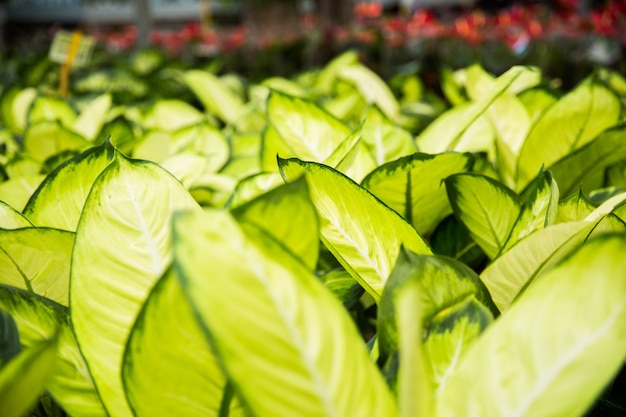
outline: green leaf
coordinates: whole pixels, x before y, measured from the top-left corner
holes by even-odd
[[[521,92],[518,96],[519,99],[524,106],[530,118],[531,123],[534,124],[548,108],[558,100],[554,93],[542,87],[535,87]]]
[[[352,308],[360,299],[364,292],[363,288],[358,283],[348,272],[341,268],[330,271],[321,277],[324,284],[343,304],[348,309]]]
[[[75,111],[67,101],[60,98],[49,96],[40,95],[33,101],[28,114],[28,124],[31,125],[37,124],[41,122],[47,122],[56,121],[66,127],[73,126],[77,116]]]
[[[181,289],[175,273],[170,268],[157,283],[143,306],[130,335],[124,357],[123,372],[124,385],[132,410],[136,416],[179,415],[190,416],[222,416],[221,405],[225,392],[227,379],[209,345]],[[239,408],[234,401],[228,416],[242,415]]]
[[[362,127],[362,142],[374,159],[376,166],[395,160],[401,157],[415,153],[417,150],[413,136],[407,131],[397,126],[379,110],[377,106],[370,106],[366,113]]]
[[[352,64],[354,65],[345,66],[338,71],[338,77],[343,80],[354,85],[368,104],[376,104],[388,118],[394,119],[400,115],[400,105],[387,84],[372,70],[361,64]]]
[[[268,120],[275,132],[282,140],[275,143],[279,146],[275,149],[270,148],[273,158],[277,154],[282,158],[297,157],[301,159],[319,162],[325,161],[346,137],[351,133],[348,127],[340,121],[329,114],[312,102],[289,96],[276,92],[272,92],[267,103]]]
[[[319,252],[319,223],[316,210],[310,199],[307,184],[303,177],[295,181],[278,187],[233,210],[232,214],[240,223],[244,222],[252,224],[283,245],[286,249],[299,259],[313,272],[316,265]]]
[[[405,285],[410,285],[411,281],[418,281],[420,290],[420,301],[422,312],[422,322],[424,329],[428,329],[438,318],[466,302],[468,298],[474,297],[485,306],[495,311],[495,307],[485,286],[471,269],[465,265],[450,258],[433,255],[418,255],[404,248],[400,252],[396,263],[389,279],[379,306],[378,315],[379,330],[378,337],[381,359],[385,360],[398,350],[399,334],[405,329],[397,328],[397,307],[394,302],[397,295],[404,290]]]
[[[87,196],[96,177],[101,173],[114,157],[116,150],[106,141],[103,145],[89,149],[79,156],[68,161],[50,173],[33,194],[24,209],[24,213],[36,226],[48,227],[66,230],[75,231]]]
[[[23,176],[17,177],[1,182],[0,183],[0,200],[9,205],[17,210],[22,210],[29,200],[31,196],[40,185],[45,178],[45,175],[35,174],[31,174]]]
[[[202,213],[181,213],[174,221],[174,265],[180,276],[182,287],[219,359],[242,399],[253,415],[343,416],[396,416],[395,404],[379,372],[369,358],[368,353],[350,318],[340,303],[326,290],[318,279],[264,232],[253,227],[239,226],[227,212],[212,210]]]
[[[43,392],[45,387],[51,376],[55,366],[57,347],[57,337],[43,341],[20,353],[0,369],[0,414],[4,417],[21,417],[26,414]]]
[[[560,188],[564,194],[571,193],[575,191],[583,185],[585,180],[597,174],[602,174],[606,168],[620,161],[626,159],[626,141],[623,140],[626,133],[626,125],[622,124],[621,125],[611,128],[602,133],[594,140],[582,147],[571,153],[562,159],[554,163],[550,168]]]
[[[207,111],[214,114],[227,124],[232,124],[244,113],[244,104],[242,99],[225,86],[216,76],[208,72],[201,70],[190,70],[184,73],[184,81],[191,90],[198,98]]]
[[[431,233],[440,221],[452,212],[445,188],[442,183],[447,177],[453,174],[469,171],[473,165],[474,159],[470,153],[446,153],[435,155],[416,153],[383,165],[371,172],[362,182],[362,186],[370,191],[390,207],[399,213],[422,234],[427,235]]]
[[[16,229],[25,227],[29,227],[33,226],[29,219],[9,205],[1,201],[0,202],[0,229]]]
[[[29,156],[38,161],[42,162],[48,158],[66,150],[81,150],[89,146],[89,142],[83,137],[66,128],[57,121],[44,121],[28,127],[24,135],[24,150]]]
[[[10,130],[17,133],[22,133],[25,129],[27,125],[28,112],[33,102],[37,96],[37,89],[33,87],[22,88],[16,85],[3,92],[0,104],[0,108],[3,124]]]
[[[96,179],[87,199],[77,229],[71,269],[70,308],[74,328],[78,342],[106,408],[113,415],[131,415],[122,386],[121,373],[123,351],[130,331],[140,309],[154,283],[160,278],[171,259],[170,234],[170,218],[176,210],[198,208],[197,204],[179,182],[157,165],[144,161],[130,160],[118,154]]]
[[[170,131],[175,131],[188,126],[200,123],[206,118],[201,112],[191,105],[184,101],[175,99],[162,99],[157,101],[149,108],[144,117],[143,122],[144,126],[148,129],[152,129]]]
[[[172,133],[172,152],[193,152],[207,158],[205,172],[216,172],[222,168],[228,161],[231,152],[229,143],[220,131],[208,123],[204,122],[182,128]]]
[[[88,140],[93,142],[97,138],[105,123],[106,118],[112,103],[112,98],[110,94],[102,94],[89,102],[79,115],[72,126],[73,130]]]
[[[445,180],[446,188],[451,205],[456,216],[469,231],[471,236],[489,257],[493,259],[499,252],[504,245],[520,213],[520,205],[514,192],[496,180],[482,175],[471,173],[464,173],[450,176]]]
[[[292,181],[305,174],[311,197],[320,217],[320,228],[321,240],[347,271],[378,301],[402,244],[415,252],[428,254],[432,253],[428,245],[415,229],[399,215],[380,201],[366,190],[338,172],[327,166],[311,162],[305,162],[295,159],[279,159],[281,174],[286,181]]]
[[[395,295],[395,300],[397,320],[396,326],[400,330],[398,338],[400,360],[398,372],[398,385],[397,392],[400,416],[405,417],[427,417],[432,416],[434,395],[430,381],[431,377],[422,345],[422,322],[421,289],[417,280],[412,280]]]
[[[71,255],[74,242],[74,233],[55,229],[30,227],[13,230],[0,230],[0,283],[24,289],[46,297],[64,306],[68,306],[68,299]]]
[[[323,67],[323,69],[319,72],[315,81],[314,88],[324,94],[331,95],[335,92],[334,88],[337,82],[338,74],[343,68],[357,64],[358,64],[359,60],[358,54],[353,50],[349,50],[335,57]]]
[[[0,285],[0,308],[9,312],[14,318],[18,328],[22,345],[27,348],[31,347],[51,336],[58,331],[58,345],[57,362],[52,378],[46,387],[48,391],[69,415],[80,417],[106,417],[107,415],[95,387],[86,363],[78,347],[70,322],[69,312],[67,308],[35,294],[9,286]]]
[[[532,127],[524,144],[520,151],[517,183],[519,189],[523,188],[535,175],[542,165],[550,168],[554,163],[587,144],[597,137],[601,133],[618,122],[621,109],[619,100],[615,94],[598,82],[588,81],[582,83],[575,89],[566,95],[548,109]],[[566,187],[565,192],[573,191]]]
[[[426,330],[427,335],[423,343],[423,353],[430,378],[429,382],[434,386],[435,395],[439,395],[445,388],[447,383],[456,370],[460,362],[470,346],[479,338],[482,333],[493,321],[493,314],[472,296],[448,310],[443,311],[435,317]],[[400,339],[402,336],[402,331],[400,331]]]
[[[235,208],[271,190],[284,183],[279,173],[275,172],[266,172],[252,175],[241,180],[237,185],[228,203],[229,208]]]
[[[430,238],[430,243],[434,253],[440,255],[447,256],[461,261],[475,270],[481,270],[484,268],[480,266],[486,260],[486,256],[480,247],[474,241],[467,230],[459,221],[455,216],[451,215],[441,221]]]
[[[583,193],[581,189],[577,193],[573,193],[559,201],[557,217],[554,223],[562,223],[572,221],[577,221],[582,220],[594,211],[596,207]]]
[[[623,236],[612,236],[591,241],[566,261],[536,282],[512,308],[488,329],[480,339],[472,345],[439,397],[436,416],[493,416],[498,415],[543,417],[548,416],[582,416],[622,365],[626,351],[626,280],[614,278],[626,269],[626,260],[623,255],[626,245]]]
[[[11,314],[3,309],[0,309],[0,369],[11,359],[19,353],[21,348],[19,334],[16,323]]]
[[[505,252],[522,239],[536,231],[555,223],[558,211],[559,191],[557,183],[553,178],[550,172],[542,169],[537,177],[527,190],[519,215],[512,228],[509,236],[500,251],[500,254]]]

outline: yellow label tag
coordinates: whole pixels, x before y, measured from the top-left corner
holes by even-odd
[[[73,32],[60,30],[55,34],[49,54],[49,59],[53,62],[65,65],[69,67],[83,67],[88,63],[95,45],[95,41],[92,37],[84,35],[78,31]]]

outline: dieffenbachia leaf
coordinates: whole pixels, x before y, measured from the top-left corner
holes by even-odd
[[[603,132],[595,139],[553,164],[550,169],[563,193],[570,193],[583,186],[586,179],[603,172],[606,168],[623,160],[626,159],[626,142],[624,138],[626,134],[626,125],[622,124],[621,125],[611,128]]]
[[[335,92],[334,90],[337,80],[339,72],[345,67],[354,65],[359,63],[359,59],[358,55],[354,50],[350,50],[338,55],[325,65],[323,69],[317,74],[314,85],[314,89],[326,95],[331,95]]]
[[[31,157],[37,161],[42,162],[51,157],[64,151],[73,150],[81,151],[91,145],[85,138],[63,126],[57,121],[45,121],[33,125],[29,125],[24,134],[23,144],[25,152]]]
[[[176,216],[174,223],[174,265],[185,293],[206,335],[241,399],[254,415],[344,416],[396,416],[394,401],[381,376],[369,357],[366,348],[344,308],[308,269],[283,249],[282,245],[254,226],[238,225],[227,211],[209,210],[202,213],[182,213]]]
[[[9,205],[1,201],[0,202],[0,229],[15,229],[27,227],[32,227],[33,225],[29,219],[21,213]]]
[[[162,99],[157,101],[149,108],[144,117],[143,122],[144,127],[148,129],[175,131],[191,125],[198,124],[205,120],[205,115],[190,104],[184,101],[176,99]]]
[[[517,189],[524,188],[535,175],[542,165],[550,168],[556,162],[592,141],[602,132],[618,123],[621,110],[620,102],[616,95],[602,84],[591,80],[586,80],[550,107],[546,111],[532,127],[524,144],[520,151],[518,165]],[[566,188],[566,192],[572,189]]]
[[[53,372],[56,360],[57,344],[57,336],[48,340],[44,340],[21,352],[0,369],[0,414],[4,417],[22,417],[30,410],[43,391]]]
[[[463,173],[450,176],[445,180],[447,193],[453,210],[458,219],[462,222],[469,231],[472,237],[488,256],[493,259],[500,251],[504,245],[520,213],[521,207],[514,192],[496,180],[479,174],[469,173]]]
[[[436,416],[440,417],[465,416],[582,416],[622,365],[626,352],[626,280],[622,279],[626,270],[626,241],[623,236],[612,235],[590,242],[532,286],[510,310],[498,320],[470,347],[438,399]]]
[[[171,268],[165,274],[154,287],[142,308],[131,332],[125,354],[122,368],[124,385],[132,409],[136,417],[161,415],[208,416],[237,416],[242,415],[240,407],[235,401],[226,404],[226,410],[222,409],[228,381],[209,345],[201,328],[179,285],[176,274]]]
[[[34,100],[35,100],[38,94],[38,90],[34,87],[29,87],[23,88],[18,85],[14,85],[4,90],[0,100],[0,111],[2,116],[3,124],[13,132],[22,133],[26,127],[28,122],[28,113]]]
[[[230,156],[230,145],[222,133],[217,129],[206,122],[204,122],[181,128],[181,129],[172,132],[172,153],[191,152],[206,158],[206,167],[203,171],[210,172],[217,172],[227,163]]]
[[[5,364],[5,363],[17,355],[20,351],[21,347],[18,329],[14,319],[9,312],[8,312],[0,307],[0,370]]]
[[[624,199],[626,194],[622,194],[605,202],[582,220],[555,224],[546,228],[539,230],[518,243],[505,253],[493,261],[481,274],[481,279],[487,287],[495,303],[500,311],[506,310],[537,277],[585,242],[585,241],[598,226],[604,218],[614,210]]]
[[[289,96],[276,92],[272,92],[267,103],[268,122],[280,140],[276,140],[276,148],[266,148],[264,143],[263,153],[270,152],[270,156],[275,158],[277,153],[281,158],[296,157],[305,160],[324,162],[350,133],[350,129],[342,122],[329,114],[312,102]]]
[[[358,283],[348,272],[341,268],[339,268],[331,271],[322,276],[321,278],[325,285],[343,304],[348,309],[352,308],[360,299],[364,292],[363,288]]]
[[[194,69],[185,72],[183,77],[184,81],[191,90],[198,98],[208,112],[214,114],[227,124],[232,124],[244,113],[245,107],[242,99],[227,87],[214,75],[206,71]]]
[[[278,186],[284,184],[282,178],[278,172],[265,172],[252,175],[241,180],[237,185],[228,203],[229,208],[235,208],[261,195]]]
[[[21,344],[25,348],[29,348],[58,332],[58,347],[56,364],[52,377],[46,386],[47,390],[69,415],[80,417],[106,417],[107,415],[95,387],[86,363],[78,347],[70,322],[69,312],[67,308],[48,299],[26,291],[9,286],[0,285],[0,308],[10,313],[15,320],[19,331]]]
[[[66,162],[49,174],[32,196],[23,211],[32,223],[38,226],[56,228],[75,232],[87,196],[95,179],[111,161],[115,153],[115,148],[107,141],[103,145],[89,149],[79,156]]]
[[[19,211],[23,210],[32,195],[42,182],[46,176],[41,174],[29,174],[29,175],[14,177],[4,181],[0,182],[0,200]]]
[[[378,301],[402,245],[415,252],[425,254],[431,254],[429,246],[414,228],[399,215],[380,201],[369,192],[340,173],[327,166],[311,162],[306,162],[295,159],[279,159],[280,171],[286,181],[292,181],[305,174],[310,194],[320,218],[320,230],[321,240],[348,272]]]
[[[542,169],[535,180],[526,191],[519,215],[513,226],[509,235],[505,243],[501,249],[500,254],[505,252],[522,239],[536,231],[555,223],[558,212],[559,190],[556,182],[549,171],[545,171]]]
[[[170,220],[175,211],[185,209],[199,209],[198,205],[178,181],[158,165],[145,161],[130,160],[117,152],[114,158],[96,179],[87,199],[77,228],[71,268],[70,307],[72,322],[78,342],[106,408],[112,415],[126,416],[131,414],[122,385],[121,375],[122,357],[128,336],[139,311],[154,284],[171,261]]]
[[[398,348],[398,335],[403,329],[397,329],[395,297],[412,281],[419,282],[423,325],[424,329],[428,329],[439,318],[467,302],[467,298],[475,298],[484,306],[496,311],[486,287],[469,267],[453,259],[435,255],[418,255],[404,248],[400,252],[396,263],[389,279],[379,306],[378,315],[379,330],[378,337],[381,360],[387,360]]]
[[[43,122],[49,122],[56,121],[64,126],[68,127],[73,125],[76,119],[76,112],[67,100],[57,97],[45,95],[38,95],[34,100],[28,112],[28,124],[32,125]]]
[[[370,106],[365,114],[362,129],[362,142],[373,158],[377,166],[397,159],[401,157],[415,153],[417,150],[413,136],[407,131],[399,127],[395,124],[376,106]]]
[[[64,306],[68,306],[68,300],[71,256],[74,242],[74,233],[56,229],[32,227],[13,230],[0,230],[0,283],[27,290],[50,299]]]
[[[550,91],[541,87],[535,87],[521,92],[518,96],[519,99],[524,106],[530,118],[531,124],[535,123],[547,109],[557,101],[557,97]]]
[[[583,193],[581,189],[577,193],[573,193],[567,197],[560,200],[558,206],[558,212],[554,223],[563,223],[565,222],[582,220],[594,211],[596,207]]]
[[[87,104],[73,123],[72,129],[83,137],[92,142],[97,138],[105,123],[105,120],[111,107],[112,101],[111,95],[107,93],[96,97]]]
[[[440,152],[447,149],[457,149],[457,146],[464,134],[479,117],[484,114],[491,104],[499,97],[512,87],[516,81],[524,83],[534,80],[538,76],[538,71],[528,67],[523,67],[515,66],[496,79],[488,90],[476,101],[465,107],[455,124],[446,126],[449,121],[444,119],[443,116],[438,118],[424,130],[417,140],[418,145],[422,151],[429,152]],[[441,136],[442,131],[446,136]]]
[[[394,119],[398,117],[400,113],[400,105],[387,84],[373,71],[362,64],[356,64],[345,66],[339,70],[338,75],[339,78],[355,86],[367,104],[376,104],[388,118]]]
[[[427,235],[431,233],[440,221],[452,212],[443,181],[450,175],[470,170],[475,159],[468,153],[445,153],[433,155],[418,153],[412,155],[403,157],[395,161],[384,164],[373,171],[363,180],[362,185],[389,206],[400,214],[422,234]]]
[[[276,240],[280,242],[295,256],[313,271],[316,265],[319,252],[319,223],[316,210],[310,199],[307,184],[303,177],[293,182],[282,185],[261,195],[247,203],[236,208],[232,212],[234,217],[240,222],[246,222],[252,224]]]

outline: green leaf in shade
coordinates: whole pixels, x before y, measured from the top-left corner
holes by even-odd
[[[521,92],[518,96],[519,99],[524,106],[530,118],[531,124],[534,124],[549,107],[558,101],[558,100],[554,93],[542,87],[535,87]]]
[[[473,165],[474,159],[470,153],[445,153],[433,155],[418,153],[403,157],[395,161],[384,164],[373,171],[362,181],[362,186],[370,191],[390,207],[399,213],[422,234],[427,235],[431,233],[440,221],[452,212],[443,181],[452,174],[469,171]]]
[[[58,121],[44,121],[28,127],[24,135],[24,151],[35,160],[42,162],[48,158],[63,151],[70,150],[81,150],[89,146],[89,142],[86,139],[61,125]]]
[[[124,385],[131,407],[136,417],[161,415],[208,416],[220,417],[226,415],[221,408],[225,393],[227,379],[209,345],[181,289],[174,271],[169,269],[155,286],[142,308],[131,332],[125,353],[122,371]],[[227,415],[232,417],[244,415],[236,402],[232,402]]]
[[[135,131],[133,126],[129,120],[122,116],[117,116],[104,124],[97,139],[94,142],[99,145],[109,141],[114,146],[119,149],[122,153],[130,155],[136,143]]]
[[[456,259],[464,263],[476,271],[483,270],[481,266],[486,260],[486,256],[482,250],[472,238],[468,231],[459,221],[455,216],[450,215],[440,222],[430,238],[430,243],[434,253]]]
[[[0,201],[4,202],[19,211],[23,210],[28,201],[31,196],[44,180],[47,176],[38,174],[32,174],[21,177],[17,177],[1,182],[0,183]]]
[[[590,242],[532,286],[512,308],[496,322],[470,347],[438,399],[436,415],[440,417],[465,416],[582,416],[621,367],[626,353],[626,280],[622,279],[626,270],[626,241],[622,235],[602,238]]]
[[[34,227],[12,230],[0,230],[0,283],[10,285],[27,290],[48,298],[65,306],[68,306],[68,298],[71,256],[74,240],[74,233],[55,229]]]
[[[522,189],[530,182],[542,165],[550,168],[556,162],[589,143],[605,130],[617,124],[621,110],[619,99],[608,89],[600,83],[587,80],[563,97],[543,114],[532,127],[524,144],[520,151],[518,163],[518,170],[517,189]],[[564,192],[572,192],[570,188],[564,186]]]
[[[17,355],[20,351],[21,346],[18,329],[14,319],[6,310],[0,308],[0,369],[11,359]]]
[[[343,304],[347,309],[351,309],[360,299],[364,292],[363,288],[359,284],[348,272],[341,268],[335,269],[323,275],[321,278],[325,285]]]
[[[313,272],[316,265],[319,252],[319,223],[316,210],[310,199],[308,187],[305,178],[301,177],[293,182],[281,185],[232,210],[232,214],[238,221],[252,224],[279,242]]]
[[[396,308],[394,299],[399,292],[412,281],[419,282],[423,327],[427,330],[433,321],[464,303],[470,298],[474,297],[485,306],[496,311],[487,289],[476,274],[467,266],[453,259],[436,255],[418,255],[404,248],[400,252],[396,263],[383,293],[378,312],[379,331],[378,336],[381,360],[385,360],[398,350],[398,334],[403,330],[396,327]]]
[[[626,125],[622,124],[602,133],[594,140],[566,156],[562,159],[554,163],[549,169],[553,174],[560,188],[564,194],[572,193],[585,184],[584,183],[586,179],[597,174],[602,174],[605,169],[614,164],[622,160],[626,159],[626,142],[624,138],[626,135]],[[592,190],[583,190],[587,192]]]
[[[0,229],[15,229],[33,226],[30,220],[21,213],[2,201],[0,201]]]
[[[518,218],[512,228],[509,236],[500,251],[500,254],[508,250],[522,239],[536,231],[555,223],[558,212],[559,190],[556,182],[549,171],[545,171],[542,169],[535,180],[530,185],[526,191]]]
[[[184,73],[184,81],[191,90],[198,98],[207,111],[214,114],[227,124],[231,124],[235,122],[239,116],[243,114],[244,110],[244,104],[241,98],[227,87],[214,75],[206,71],[193,69]]]
[[[237,207],[285,183],[279,173],[275,172],[266,172],[252,175],[239,181],[227,205],[232,209]]]
[[[280,244],[253,226],[238,225],[227,211],[210,210],[203,213],[182,213],[176,216],[174,223],[174,266],[179,276],[182,288],[218,358],[241,398],[253,415],[308,416],[369,416],[394,417],[396,413],[394,401],[344,308],[311,272],[282,248]]]
[[[28,113],[33,102],[37,96],[37,89],[33,87],[22,88],[15,84],[4,91],[0,100],[0,109],[2,117],[3,125],[13,132],[22,133],[25,129],[27,125],[27,121]]]
[[[28,124],[31,125],[37,124],[41,122],[47,122],[56,121],[66,127],[74,126],[77,114],[67,100],[50,96],[39,95],[33,102],[28,113]]]
[[[365,189],[331,168],[320,164],[292,159],[279,159],[281,174],[286,181],[292,181],[305,174],[311,197],[320,217],[320,229],[321,239],[324,244],[346,270],[378,301],[402,245],[418,253],[430,254],[431,250],[428,245],[415,229],[398,214],[380,201]]]
[[[467,101],[466,93],[461,83],[456,80],[454,73],[451,69],[447,67],[443,67],[440,72],[441,84],[442,91],[445,97],[453,106],[457,106]]]
[[[107,115],[111,107],[112,102],[112,98],[110,94],[102,94],[89,102],[79,115],[72,126],[73,130],[88,140],[92,142],[97,138],[105,123]]]
[[[415,153],[417,150],[413,136],[407,131],[394,124],[376,105],[369,107],[365,115],[362,127],[362,142],[374,159],[377,166],[397,159],[401,157]]]
[[[50,173],[33,194],[23,211],[32,223],[38,226],[55,228],[64,230],[75,231],[87,196],[95,179],[110,163],[116,152],[109,142],[105,142],[103,145],[91,148],[79,156],[68,161]]]
[[[387,84],[372,70],[361,64],[356,64],[342,67],[338,73],[339,78],[354,85],[364,99],[367,104],[375,104],[388,117],[392,119],[396,118],[400,112],[400,105]]]
[[[505,243],[520,213],[520,205],[514,192],[496,180],[482,175],[471,173],[463,173],[450,176],[445,181],[449,200],[455,215],[468,230],[472,237],[491,260],[498,254]]]
[[[429,152],[440,152],[447,149],[454,150],[459,150],[457,146],[462,140],[465,133],[486,111],[492,103],[514,85],[514,82],[518,79],[523,81],[537,76],[538,72],[532,68],[515,66],[499,77],[494,81],[489,89],[476,101],[459,110],[455,107],[452,111],[458,112],[454,116],[455,123],[450,124],[450,118],[439,117],[424,130],[420,135],[417,140],[418,145],[422,151]]]
[[[277,153],[281,158],[296,157],[305,160],[324,162],[347,136],[351,133],[348,127],[312,102],[289,96],[276,92],[272,92],[267,103],[268,120],[277,135],[283,141],[276,141],[277,149],[268,148],[274,158]]]
[[[173,212],[183,209],[199,209],[198,205],[178,181],[158,165],[144,161],[130,160],[117,153],[111,162],[96,179],[87,199],[77,228],[71,268],[70,305],[73,326],[78,342],[106,408],[111,415],[122,416],[131,414],[122,386],[121,373],[123,351],[130,331],[140,309],[154,283],[160,278],[171,259],[170,222]]]
[[[426,330],[426,337],[423,343],[423,353],[432,383],[436,396],[443,391],[449,379],[453,375],[469,346],[477,340],[482,333],[493,321],[493,314],[472,296],[448,310],[444,310],[435,317]]]
[[[5,285],[0,285],[0,308],[9,312],[14,318],[18,328],[22,347],[29,348],[58,332],[58,344],[57,363],[51,379],[46,387],[48,391],[69,415],[80,417],[106,417],[107,415],[95,387],[88,368],[77,344],[70,322],[69,312],[67,308],[48,299],[29,292]]]
[[[0,369],[0,414],[4,417],[22,417],[28,412],[42,393],[54,370],[57,350],[57,337],[46,340],[24,350]]]
[[[396,327],[401,330],[398,335],[399,359],[397,393],[400,417],[428,417],[433,415],[434,395],[429,369],[422,344],[422,304],[420,283],[416,280],[411,280],[394,295],[394,301],[396,312]]]
[[[583,193],[581,189],[578,192],[570,194],[569,196],[560,200],[558,206],[558,212],[554,223],[561,223],[582,220],[594,211],[596,207]]]
[[[153,129],[171,131],[175,131],[187,126],[193,125],[202,122],[205,118],[204,114],[186,102],[175,99],[162,99],[157,101],[149,108],[144,117],[143,124],[147,129]]]

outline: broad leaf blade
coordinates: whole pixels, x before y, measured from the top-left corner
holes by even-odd
[[[428,245],[413,227],[395,212],[382,203],[366,190],[331,168],[324,165],[292,159],[287,160],[279,159],[280,172],[287,181],[292,181],[305,174],[312,199],[320,217],[320,228],[321,240],[343,266],[375,299],[379,300],[385,283],[390,273],[402,244],[415,252],[430,254],[431,250]]]
[[[376,104],[388,117],[393,119],[399,116],[400,112],[400,106],[397,100],[388,86],[375,72],[361,64],[353,64],[355,65],[346,66],[340,69],[338,73],[339,78],[354,85],[364,99],[366,103]]]
[[[416,153],[382,165],[372,172],[363,180],[362,185],[389,206],[399,213],[422,234],[427,235],[431,233],[439,222],[452,212],[443,181],[450,175],[470,170],[475,159],[468,153],[446,153],[435,155]]]
[[[207,416],[222,416],[220,409],[227,380],[208,344],[195,316],[184,295],[174,272],[170,268],[155,286],[143,307],[133,327],[124,356],[123,375],[124,385],[132,410],[137,417],[162,415]],[[233,403],[229,416],[242,415],[240,407]]]
[[[579,416],[583,414],[622,365],[626,350],[626,282],[623,278],[626,265],[623,254],[626,249],[626,241],[619,235],[592,241],[532,286],[513,308],[499,320],[470,348],[439,398],[436,416],[493,416],[500,415],[541,417],[558,415]]]
[[[293,182],[282,185],[233,210],[233,216],[240,222],[247,222],[266,232],[270,236],[281,243],[295,256],[313,271],[316,265],[319,252],[319,223],[316,210],[311,201],[307,184],[303,177]]]
[[[47,176],[32,196],[24,209],[24,214],[36,225],[66,230],[75,231],[87,196],[95,179],[110,162],[116,151],[107,140],[103,145],[89,149],[81,155],[60,166]]]
[[[71,256],[74,242],[74,233],[55,229],[30,227],[13,230],[0,230],[0,283],[24,289],[46,297],[67,307],[68,301]]]
[[[73,126],[73,130],[88,140],[92,142],[95,140],[102,129],[104,125],[107,114],[111,107],[112,103],[112,98],[110,94],[103,94],[90,101],[82,111],[78,117],[74,122]]]
[[[490,258],[494,258],[504,245],[520,212],[520,207],[515,193],[499,182],[491,178],[477,174],[466,173],[451,176],[446,179],[446,188],[451,205],[455,214],[468,229],[472,237]]]
[[[0,229],[16,229],[26,227],[31,227],[33,226],[31,222],[28,218],[18,211],[9,205],[1,201],[0,202]]]
[[[214,75],[206,71],[200,70],[189,70],[184,75],[184,81],[187,85],[198,98],[206,110],[216,115],[227,124],[232,124],[244,113],[244,104],[240,97],[230,90]]]
[[[0,414],[4,417],[21,417],[27,413],[44,390],[45,386],[51,377],[55,365],[57,348],[57,338],[55,337],[49,340],[45,340],[20,353],[0,369]]]
[[[58,331],[58,347],[57,362],[53,376],[46,387],[48,391],[67,413],[73,416],[80,417],[103,417],[107,416],[92,379],[86,363],[78,347],[70,322],[68,309],[47,299],[28,292],[11,287],[0,285],[0,308],[5,309],[14,317],[19,330],[21,342],[24,347],[30,347],[51,336]]]
[[[182,213],[174,221],[174,260],[183,288],[211,343],[242,399],[254,415],[350,416],[394,416],[396,412],[392,398],[366,350],[349,317],[341,305],[306,268],[284,251],[279,244],[254,227],[239,227],[227,212],[212,210],[204,213]]]
[[[15,321],[9,312],[3,309],[0,309],[0,369],[11,359],[19,353],[21,348],[19,334]]]
[[[171,216],[176,210],[198,208],[197,204],[179,182],[157,165],[147,162],[130,160],[118,154],[97,179],[88,197],[77,229],[71,271],[70,301],[72,321],[78,342],[106,408],[113,415],[131,415],[121,382],[122,355],[130,331],[138,313],[150,290],[170,262],[171,254],[169,226]]]

